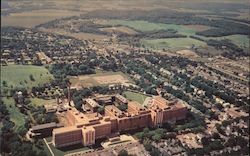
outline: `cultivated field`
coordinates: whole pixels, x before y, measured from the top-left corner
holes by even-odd
[[[194,33],[201,31],[207,30],[213,28],[208,26],[202,25],[181,25],[171,24],[155,23],[144,21],[134,20],[136,21],[126,20],[116,20],[112,19],[110,20],[96,20],[96,24],[100,24],[112,26],[125,26],[131,28],[135,30],[144,32],[156,30],[162,30],[173,29],[177,31],[179,35],[180,34],[188,36],[196,36],[205,39],[205,40],[212,39],[220,40],[225,39],[229,39],[233,43],[244,49],[249,49],[249,37],[246,35],[232,35],[220,37],[206,37],[197,35]],[[174,49],[175,50],[178,46],[180,50],[181,49],[188,47],[193,44],[198,46],[202,46],[206,45],[206,44],[200,41],[193,39],[188,39],[190,38],[184,39],[176,39],[172,38],[170,39],[164,39],[148,40],[144,40],[143,43],[144,43],[146,47],[159,49],[166,48]]]
[[[77,33],[74,33],[68,32],[62,29],[51,29],[39,28],[40,31],[49,32],[49,33],[53,33],[61,35],[73,37],[80,40],[97,40],[97,41],[109,38],[109,36],[99,34],[85,33],[81,32]]]
[[[63,10],[53,10],[45,9],[43,10],[35,10],[26,12],[16,13],[12,13],[9,15],[5,16],[1,16],[1,26],[18,26],[31,28],[35,26],[40,24],[45,23],[52,20],[71,16],[80,15],[80,13],[78,12]]]
[[[147,48],[152,49],[158,49],[160,50],[164,48],[164,49],[177,50],[189,49],[190,48],[194,45],[199,47],[202,46],[206,46],[206,43],[190,38],[170,38],[166,39],[158,39],[146,40],[142,40],[142,44]]]
[[[70,80],[72,84],[72,88],[90,87],[93,86],[102,85],[119,84],[131,82],[127,76],[121,72],[103,72],[105,73],[100,73],[88,75],[84,75],[80,76],[70,77]]]
[[[129,91],[124,91],[122,95],[128,99],[130,100],[139,102],[140,104],[144,104],[143,103],[148,96],[142,94]]]
[[[34,86],[36,86],[49,82],[54,79],[53,75],[50,74],[48,70],[44,67],[40,66],[26,65],[9,65],[7,66],[1,66],[1,84],[5,81],[7,82],[7,86],[8,88],[23,87],[30,89]],[[30,79],[30,75],[33,75],[34,79],[34,81],[33,81]]]

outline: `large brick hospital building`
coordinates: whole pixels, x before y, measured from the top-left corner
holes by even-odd
[[[80,143],[86,146],[95,144],[95,140],[100,138],[104,138],[109,136],[113,133],[117,132],[121,132],[147,127],[153,127],[160,126],[167,122],[174,122],[177,120],[183,119],[186,117],[187,109],[185,105],[180,101],[170,102],[163,98],[158,96],[156,96],[145,100],[146,104],[145,106],[133,101],[126,103],[128,107],[126,111],[120,111],[117,107],[113,105],[109,105],[105,107],[105,115],[101,115],[97,112],[91,113],[82,113],[74,108],[69,108],[65,115],[66,123],[67,123],[66,127],[58,128],[54,129],[52,133],[53,143],[54,147],[63,147]]]

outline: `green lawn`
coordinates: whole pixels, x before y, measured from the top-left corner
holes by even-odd
[[[201,41],[196,40],[191,38],[170,38],[166,39],[156,39],[146,40],[142,40],[142,44],[145,45],[146,48],[153,49],[164,49],[162,48],[174,50],[188,49],[193,46],[191,45],[200,46],[206,46],[206,43]]]
[[[1,84],[2,82],[2,81],[6,81],[9,89],[12,85],[14,87],[12,88],[19,87],[24,87],[30,89],[34,86],[36,86],[40,84],[43,84],[52,80],[53,79],[55,79],[53,77],[46,68],[42,66],[24,65],[10,65],[6,66],[1,66]],[[35,81],[31,81],[30,79],[30,75],[33,75]]]
[[[76,145],[61,149],[55,148],[50,141],[49,143],[47,139],[46,139],[48,143],[50,148],[54,154],[56,156],[63,156],[67,154],[78,152],[89,150],[89,148],[87,147],[85,147],[81,145]],[[50,153],[48,147],[45,144],[46,149],[45,147],[45,150],[47,154]],[[52,154],[48,154],[50,155]]]
[[[144,104],[143,103],[148,96],[142,94],[129,91],[124,91],[122,95],[128,99],[130,100],[139,102],[140,104]]]
[[[3,99],[4,103],[7,107],[8,110],[10,114],[10,120],[15,123],[14,131],[15,130],[16,130],[24,125],[25,121],[25,115],[21,113],[17,107],[15,106],[15,102],[13,98],[10,98],[8,99],[4,97]]]
[[[31,102],[32,105],[37,106],[43,106],[47,104],[55,104],[56,102],[56,100],[55,99],[47,100],[39,98],[30,98]]]
[[[72,84],[72,86],[81,85],[85,87],[99,86],[103,86],[113,84],[120,84],[120,83],[125,81],[129,83],[133,83],[135,82],[131,79],[125,74],[121,72],[108,72],[99,70],[98,69],[96,74],[82,75],[81,75],[77,77],[69,77]],[[103,83],[97,80],[104,80],[108,82]],[[118,78],[115,77],[119,76],[118,77]]]

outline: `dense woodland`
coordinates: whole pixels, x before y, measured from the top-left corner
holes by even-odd
[[[2,124],[1,131],[1,135],[0,140],[1,144],[1,153],[10,153],[11,151],[11,155],[20,156],[32,155],[33,156],[45,156],[47,155],[45,151],[44,150],[44,146],[42,141],[41,140],[37,140],[33,143],[24,139],[27,131],[30,126],[30,122],[31,122],[29,118],[25,119],[25,124],[21,127],[19,127],[16,131],[15,127],[15,123],[10,120],[9,112],[5,104],[1,98],[0,100],[0,120]],[[39,114],[39,120],[38,118],[34,116],[37,122],[42,123],[44,123],[53,121],[55,120],[49,117],[38,109],[34,108],[35,109],[36,109],[33,113]],[[30,108],[33,105],[29,105]]]

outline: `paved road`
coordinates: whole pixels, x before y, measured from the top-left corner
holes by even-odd
[[[55,156],[53,152],[49,146],[45,138],[43,138],[44,141],[50,152],[52,156]]]

